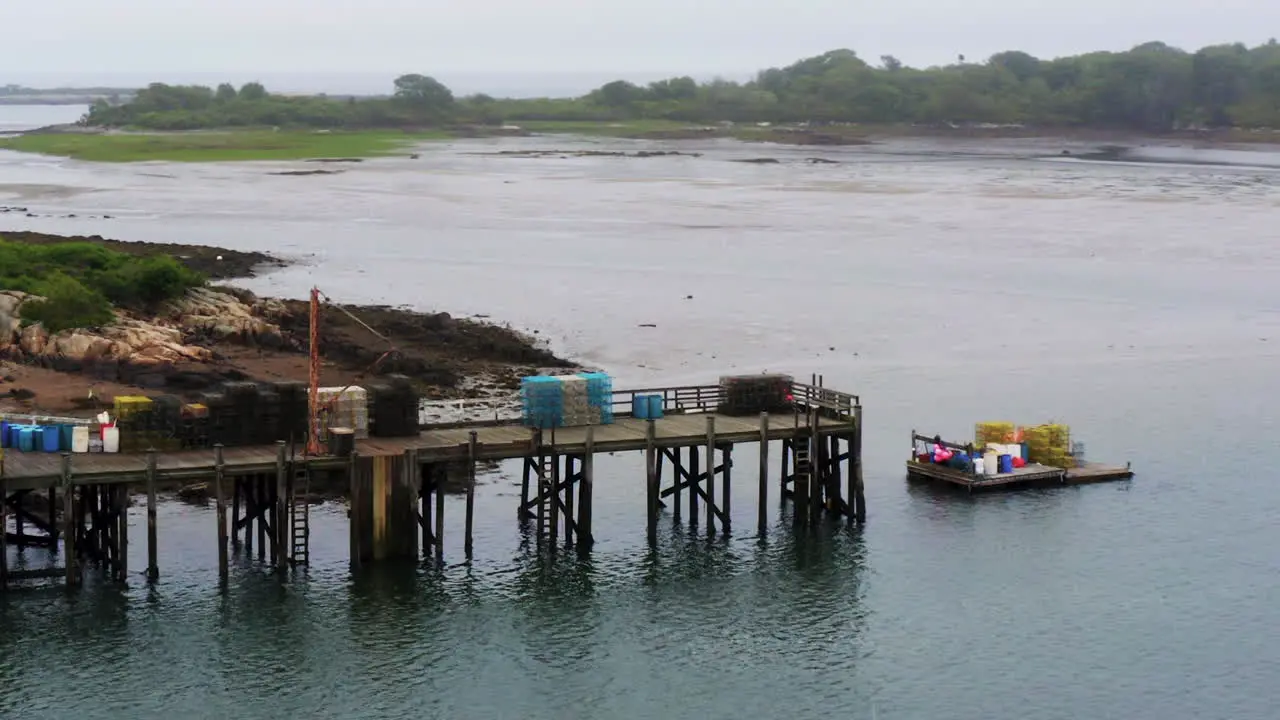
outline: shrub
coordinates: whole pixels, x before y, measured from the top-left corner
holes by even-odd
[[[47,301],[26,303],[22,311],[24,319],[41,322],[49,332],[78,327],[92,327],[110,322],[113,316],[112,307],[145,311],[152,310],[164,302],[180,297],[190,289],[204,284],[205,278],[168,255],[161,254],[139,257],[116,251],[92,243],[72,242],[41,245],[10,242],[0,238],[0,289],[18,290],[43,296]]]
[[[115,318],[108,300],[99,292],[86,287],[74,278],[61,272],[54,272],[37,284],[33,291],[43,296],[44,300],[34,300],[24,303],[20,313],[24,321],[41,323],[49,333],[55,333],[66,329],[92,327],[108,324]]]

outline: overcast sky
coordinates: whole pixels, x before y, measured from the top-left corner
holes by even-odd
[[[1120,50],[1154,39],[1189,48],[1235,40],[1257,45],[1280,32],[1280,2],[1273,0],[938,0],[42,0],[5,0],[0,11],[0,81],[48,84],[116,78],[127,84],[153,79],[264,78],[273,89],[315,89],[316,82],[348,85],[407,72],[422,72],[452,83],[518,85],[520,76],[571,73],[594,77],[626,76],[641,79],[679,73],[744,77],[754,71],[845,46],[871,61],[890,53],[911,65],[945,64],[963,52],[972,61],[1006,49],[1021,49],[1044,58],[1098,49]],[[279,88],[281,81],[300,87]]]

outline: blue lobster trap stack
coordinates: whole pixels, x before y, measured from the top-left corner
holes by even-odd
[[[604,373],[581,373],[576,375],[556,376],[533,376],[523,378],[521,383],[522,419],[526,426],[540,428],[568,427],[609,424],[613,423],[612,393],[612,378]]]

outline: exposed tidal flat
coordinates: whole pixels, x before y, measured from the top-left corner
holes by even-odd
[[[105,164],[0,152],[0,203],[31,208],[0,229],[260,250],[293,262],[244,283],[263,295],[301,298],[313,283],[342,300],[485,316],[538,332],[561,353],[613,371],[618,386],[710,381],[724,372],[822,372],[830,386],[860,392],[866,411],[867,528],[796,538],[780,506],[767,539],[755,538],[753,492],[735,492],[733,538],[714,542],[665,520],[656,551],[644,544],[643,469],[639,456],[604,457],[596,466],[596,546],[589,560],[543,557],[524,545],[515,522],[519,466],[484,475],[479,492],[475,563],[462,566],[461,534],[447,532],[446,568],[387,566],[353,578],[348,570],[345,508],[333,503],[316,511],[311,571],[284,585],[248,559],[236,566],[226,595],[218,593],[212,511],[178,503],[162,505],[159,585],[135,577],[125,589],[92,584],[71,598],[58,588],[21,590],[0,601],[0,713],[5,717],[422,717],[618,718],[807,716],[833,712],[860,718],[1272,717],[1280,654],[1265,631],[1280,621],[1276,523],[1280,494],[1264,458],[1280,425],[1273,407],[1280,310],[1273,287],[1280,257],[1270,232],[1280,201],[1280,180],[1265,151],[1224,158],[1192,147],[1155,159],[1135,150],[1102,162],[1076,158],[1099,150],[1087,141],[894,139],[873,146],[763,149],[724,138],[671,142],[583,137],[435,140],[416,146],[421,158],[379,157],[318,177],[280,176],[306,162]],[[1133,462],[1139,476],[1130,483],[969,499],[903,481],[909,430],[964,436],[976,420],[1066,421],[1093,459]],[[755,481],[753,452],[736,456],[735,483]],[[689,153],[644,158],[534,151],[661,152]],[[141,538],[146,517],[134,508],[132,537]],[[777,164],[729,162],[769,155]],[[145,567],[140,542],[131,567]]]

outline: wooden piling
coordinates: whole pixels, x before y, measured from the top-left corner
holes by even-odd
[[[61,485],[64,509],[63,528],[66,583],[68,588],[76,586],[78,582],[78,564],[76,554],[76,520],[74,490],[72,483],[71,458],[70,454],[64,454],[61,459]],[[50,506],[50,522],[53,526],[56,507]]]
[[[468,463],[465,520],[465,536],[464,543],[465,555],[469,561],[473,555],[473,540],[476,474],[476,463],[478,440],[478,432],[473,430],[469,433],[468,452]]]
[[[825,454],[818,430],[819,412],[815,409],[810,411],[809,428],[810,464],[810,477],[809,508],[811,525],[815,528],[819,525],[822,513],[826,478],[825,465]]]
[[[592,532],[593,472],[594,444],[594,427],[589,425],[586,429],[585,450],[582,465],[582,475],[579,488],[578,532],[579,548],[590,547],[594,541]]]
[[[214,446],[214,476],[218,553],[218,566],[220,583],[225,584],[229,578],[227,523],[224,482],[225,466],[223,454],[224,446],[220,443]]]
[[[547,499],[550,504],[550,546],[554,551],[559,537],[560,513],[560,493],[559,489],[561,477],[560,455],[553,453],[551,457],[551,475],[548,481],[548,486],[542,491],[547,495]]]
[[[856,497],[856,522],[861,523],[865,522],[866,516],[866,506],[863,479],[862,438],[863,422],[861,405],[854,407],[854,417],[855,423],[850,452],[850,460],[854,464],[849,473],[850,477],[849,481],[852,486],[850,493],[851,500]]]
[[[707,456],[706,483],[706,529],[709,536],[714,535],[715,531],[716,509],[715,474],[716,463],[715,454],[715,415],[707,415],[706,420],[706,452]]]
[[[443,564],[444,541],[444,512],[445,494],[442,488],[447,477],[438,479],[435,491],[435,530],[434,534],[436,563]],[[443,466],[442,474],[447,473],[447,466]]]
[[[646,469],[647,511],[647,535],[650,543],[656,543],[657,537],[657,523],[659,496],[660,489],[656,472],[656,429],[654,419],[649,419],[646,425],[646,447],[645,451]]]
[[[288,485],[287,450],[285,441],[277,441],[276,474],[276,490],[272,522],[275,538],[275,563],[279,572],[285,572],[289,565],[289,555],[292,543],[292,531],[287,521],[289,496]]]
[[[117,499],[116,503],[118,523],[118,582],[127,582],[128,574],[128,513],[131,499],[128,484],[120,484],[115,487]]]
[[[767,509],[768,483],[769,417],[767,412],[761,413],[760,420],[759,456],[758,523],[758,533],[763,536],[767,531],[768,522]]]
[[[696,526],[699,515],[699,500],[698,495],[700,468],[700,454],[698,446],[690,446],[687,468],[689,483],[689,521],[691,526]],[[679,454],[679,448],[675,451]]]
[[[531,482],[533,465],[531,465],[530,458],[526,457],[523,461],[521,500],[517,510],[518,514],[518,519],[522,523],[528,519],[527,510],[529,503],[530,486]],[[535,450],[537,446],[535,443]]]
[[[0,592],[4,592],[8,585],[7,540],[8,523],[7,500],[8,496],[5,477],[3,470],[3,451],[0,449]]]
[[[158,546],[157,537],[158,533],[157,518],[157,479],[156,474],[157,460],[156,451],[153,449],[148,452],[146,469],[148,561],[147,576],[148,580],[153,581],[157,580],[159,576],[158,565]]]
[[[576,524],[574,520],[575,502],[574,492],[576,477],[575,465],[577,458],[573,455],[565,455],[563,482],[564,486],[564,505],[563,509],[565,528],[565,536],[566,546],[572,546],[575,541]]]
[[[365,550],[362,544],[365,536],[364,519],[360,509],[363,493],[357,478],[357,472],[359,457],[358,451],[353,450],[348,458],[347,467],[348,490],[350,499],[348,508],[349,528],[349,557],[352,568],[357,570],[363,566],[363,555]]]
[[[241,505],[243,493],[243,480],[240,478],[235,478],[232,483],[233,487],[232,506],[231,505],[230,541],[233,548],[239,548],[240,544],[240,521]]]

